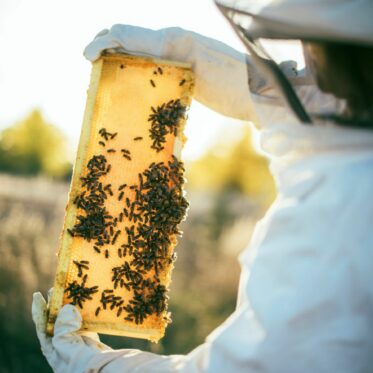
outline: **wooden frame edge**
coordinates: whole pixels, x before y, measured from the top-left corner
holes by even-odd
[[[68,270],[70,254],[70,245],[72,238],[67,231],[67,227],[74,224],[76,217],[77,209],[75,205],[69,206],[69,201],[74,199],[76,192],[74,188],[78,185],[82,170],[86,160],[87,148],[90,138],[91,124],[92,118],[94,114],[96,97],[98,91],[103,64],[103,60],[101,59],[93,63],[92,68],[89,87],[88,89],[86,106],[84,114],[78,149],[75,163],[66,208],[63,228],[60,239],[60,244],[58,254],[58,261],[51,300],[48,308],[47,317],[47,327],[46,331],[48,335],[53,335],[54,325],[58,312],[62,306],[64,293],[64,287]],[[68,206],[71,212],[68,215]]]

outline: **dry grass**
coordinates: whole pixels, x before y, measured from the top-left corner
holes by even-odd
[[[56,259],[55,253],[59,235],[59,231],[63,220],[64,208],[68,186],[39,179],[32,180],[1,175],[0,180],[0,283],[0,329],[1,333],[0,352],[0,359],[3,370],[11,372],[17,372],[30,371],[34,372],[48,371],[48,366],[40,357],[40,353],[31,319],[31,301],[32,293],[37,290],[44,292],[51,286]]]

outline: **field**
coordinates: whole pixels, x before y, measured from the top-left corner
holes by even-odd
[[[119,337],[101,336],[103,341],[115,348],[137,348],[165,354],[178,353],[186,353],[195,347],[234,310],[239,274],[237,255],[248,244],[254,224],[262,212],[261,208],[251,200],[238,193],[224,193],[214,194],[192,191],[187,194],[191,204],[187,221],[182,224],[184,235],[177,247],[178,258],[176,263],[170,295],[170,309],[174,321],[167,329],[165,338],[158,344],[153,344],[143,341]],[[51,371],[41,353],[31,318],[32,292],[40,290],[44,295],[52,285],[56,262],[56,253],[69,188],[68,184],[41,178],[25,178],[0,175],[0,336],[0,352],[1,372],[47,372]]]

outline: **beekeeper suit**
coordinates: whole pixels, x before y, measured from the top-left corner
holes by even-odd
[[[254,372],[298,373],[303,372],[373,372],[373,206],[371,199],[373,188],[373,131],[334,123],[325,119],[308,121],[312,113],[342,113],[346,108],[346,103],[312,85],[306,71],[298,72],[291,61],[278,67],[291,84],[305,110],[303,114],[298,115],[288,105],[289,99],[282,98],[252,57],[248,57],[219,42],[179,28],[171,28],[154,31],[133,26],[115,25],[109,30],[102,31],[85,50],[85,56],[92,61],[99,58],[101,51],[110,49],[192,63],[196,75],[195,100],[227,116],[259,123],[262,149],[271,157],[271,169],[276,178],[278,196],[264,217],[257,225],[251,243],[239,256],[242,270],[236,311],[207,337],[205,342],[186,355],[163,356],[131,349],[113,350],[99,342],[97,334],[80,332],[81,317],[77,309],[70,305],[63,306],[56,321],[54,338],[45,336],[46,303],[40,293],[34,294],[33,317],[43,353],[55,372],[209,372],[213,373]],[[284,0],[270,4],[256,13],[251,27],[252,35],[269,37],[284,36],[291,38],[335,41],[373,47],[373,3],[369,0],[354,1],[342,0]]]

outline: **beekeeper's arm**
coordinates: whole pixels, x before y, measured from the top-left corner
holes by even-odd
[[[147,55],[169,60],[191,63],[196,76],[195,94],[194,98],[202,104],[224,115],[237,119],[251,121],[255,119],[250,94],[248,87],[247,56],[241,53],[219,41],[176,27],[163,29],[156,31],[135,26],[121,25],[115,25],[109,30],[102,30],[86,48],[84,52],[85,57],[92,61],[96,60],[104,50],[113,49],[121,50],[131,54]],[[257,79],[257,77],[250,77],[250,79]]]
[[[103,51],[116,51],[134,54],[157,57],[163,59],[191,63],[195,74],[195,90],[194,99],[213,110],[226,116],[241,120],[264,124],[268,122],[284,121],[289,122],[295,120],[293,115],[269,80],[263,76],[252,61],[250,56],[240,52],[217,40],[189,31],[177,27],[167,28],[156,31],[135,26],[123,25],[113,25],[110,30],[102,30],[86,48],[84,52],[85,57],[92,62],[98,59]],[[306,71],[297,71],[295,61],[286,61],[279,65],[283,72],[292,82],[301,98],[315,103],[319,106],[330,102],[316,88]]]

